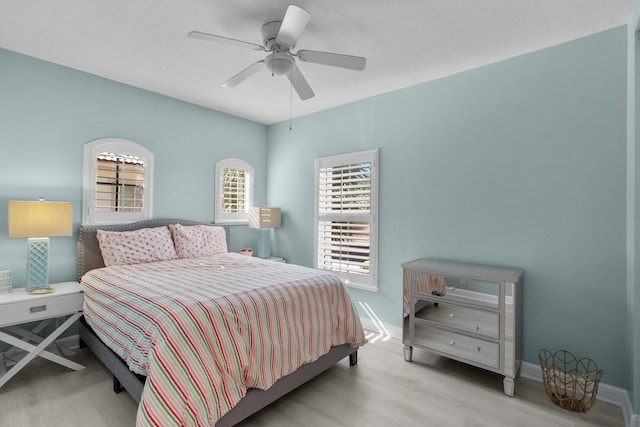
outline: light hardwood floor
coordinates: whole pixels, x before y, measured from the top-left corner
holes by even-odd
[[[330,426],[424,426],[428,427],[459,426],[520,426],[524,427],[553,426],[624,426],[623,416],[620,407],[598,401],[587,413],[574,413],[555,406],[547,397],[541,383],[523,378],[516,380],[516,397],[510,398],[502,393],[502,377],[416,349],[413,363],[404,362],[401,343],[395,339],[384,340],[372,335],[371,341],[360,350],[358,365],[354,367],[343,361],[309,383],[243,422],[238,427],[267,426],[271,427]],[[135,425],[136,405],[125,392],[118,394],[111,392],[111,376],[88,349],[80,349],[72,359],[87,366],[84,370],[74,372],[45,360],[37,358],[0,389],[0,426],[55,427],[59,426],[126,427]]]

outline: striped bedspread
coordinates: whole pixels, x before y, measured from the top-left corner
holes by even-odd
[[[356,347],[365,343],[362,327],[345,287],[335,275],[303,267],[229,253],[206,258],[184,259],[126,266],[109,267],[91,271],[81,278],[85,294],[84,313],[86,320],[100,338],[125,361],[133,372],[147,376],[137,416],[136,426],[211,426],[240,400],[249,388],[267,389],[278,379],[291,373],[303,364],[314,361],[335,345],[347,343]]]

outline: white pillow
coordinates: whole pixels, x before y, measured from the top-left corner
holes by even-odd
[[[173,235],[176,252],[178,258],[185,258],[204,257],[227,252],[226,232],[223,227],[203,225],[185,226],[178,224],[173,224],[169,226]]]
[[[135,264],[173,259],[177,258],[176,252],[169,228],[165,226],[161,226],[130,231],[121,232],[98,230],[97,236],[104,262],[106,266]]]

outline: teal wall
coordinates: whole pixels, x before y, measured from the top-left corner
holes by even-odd
[[[571,350],[575,355],[592,357],[606,372],[604,382],[628,388],[627,356],[625,242],[626,178],[626,28],[620,28],[402,90],[375,97],[294,120],[291,132],[287,121],[268,128],[268,203],[283,208],[283,227],[276,231],[272,252],[299,264],[313,266],[313,194],[315,157],[380,147],[379,292],[352,290],[353,299],[367,304],[384,323],[401,325],[402,262],[424,256],[518,267],[525,269],[523,300],[523,360],[538,364],[537,354],[542,348]]]
[[[0,270],[12,269],[14,287],[25,286],[27,240],[7,238],[7,201],[12,200],[35,200],[41,196],[48,200],[72,202],[76,227],[81,221],[83,144],[99,138],[114,137],[129,139],[149,149],[154,155],[155,186],[154,216],[212,221],[214,216],[214,197],[213,192],[216,161],[230,157],[242,158],[254,166],[257,179],[255,201],[262,204],[265,199],[266,165],[266,126],[208,109],[203,108],[63,67],[0,49],[0,255]],[[50,282],[75,280],[77,272],[75,257],[77,236],[55,237],[50,241]],[[255,238],[246,227],[233,227],[232,250],[251,245]]]

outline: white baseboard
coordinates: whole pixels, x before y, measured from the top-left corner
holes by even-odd
[[[597,400],[613,404],[620,407],[622,410],[626,427],[640,427],[640,414],[634,414],[632,404],[627,390],[611,385],[600,383],[598,387]],[[379,337],[389,337],[402,340],[402,328],[384,324],[377,319],[373,319],[366,317],[361,317],[361,321],[363,328],[374,334],[375,340]],[[539,365],[521,361],[520,376],[537,381],[542,383],[542,378],[541,369]]]
[[[65,348],[71,350],[73,350],[79,348],[80,339],[78,334],[74,334],[76,335],[73,335],[58,339],[56,342],[61,345]]]

